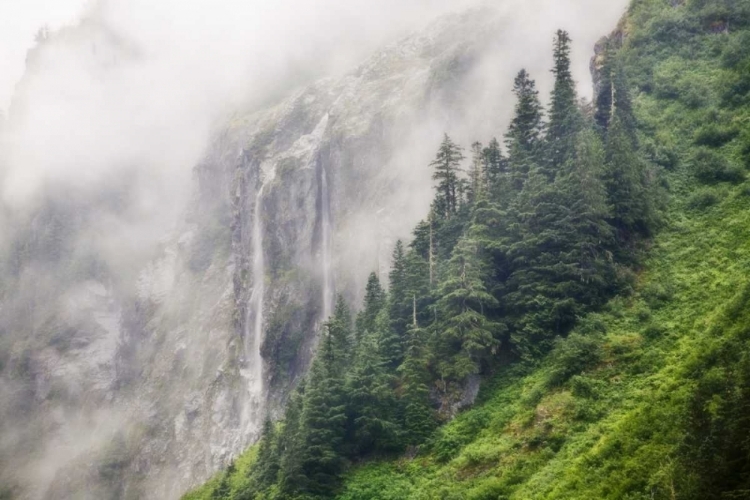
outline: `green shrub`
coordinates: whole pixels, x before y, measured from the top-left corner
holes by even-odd
[[[720,200],[717,194],[712,190],[702,189],[694,193],[687,201],[687,207],[692,210],[704,210],[718,204]]]
[[[721,63],[724,68],[729,69],[737,67],[750,56],[748,49],[750,46],[750,33],[746,32],[742,32],[736,36],[731,37],[729,42],[724,49],[721,55]]]
[[[745,178],[744,172],[739,168],[730,164],[724,156],[707,148],[700,148],[691,156],[691,165],[693,173],[698,180],[704,183],[709,184],[720,182],[731,182],[735,183],[740,182]]]
[[[728,126],[722,126],[714,124],[706,124],[697,130],[694,137],[694,143],[698,145],[718,148],[738,137],[740,131],[736,127]]]
[[[602,358],[602,353],[599,339],[592,336],[587,336],[574,332],[566,339],[560,338],[556,339],[554,348],[550,355],[551,367],[548,383],[553,386],[563,384],[572,377],[599,363]]]
[[[642,297],[651,309],[658,309],[662,307],[667,303],[673,299],[675,291],[673,285],[668,282],[652,282],[643,287],[641,294]]]

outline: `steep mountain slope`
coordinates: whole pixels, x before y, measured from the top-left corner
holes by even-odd
[[[217,138],[196,171],[193,193],[186,216],[153,247],[120,228],[120,221],[160,215],[140,213],[137,171],[127,171],[94,196],[89,192],[59,193],[51,185],[32,214],[3,212],[8,231],[3,243],[0,325],[0,475],[4,492],[19,498],[174,498],[211,475],[256,438],[265,413],[278,411],[292,385],[305,372],[323,318],[329,313],[334,291],[355,296],[368,271],[387,258],[391,241],[405,234],[429,201],[428,171],[415,168],[397,180],[392,172],[423,156],[421,136],[438,137],[449,119],[460,129],[470,109],[467,99],[476,72],[497,41],[496,18],[487,10],[439,20],[424,31],[379,52],[352,74],[311,85],[267,111],[239,114]],[[33,99],[38,75],[55,71],[57,53],[79,60],[101,78],[140,55],[95,20],[46,40],[30,54],[28,71],[7,124],[19,128],[25,99]],[[128,244],[135,250],[122,263],[100,247]],[[487,96],[472,112],[499,108],[494,96]],[[375,231],[384,247],[361,245]],[[435,130],[415,127],[427,121]]]
[[[631,87],[643,153],[662,169],[664,187],[671,193],[662,225],[646,250],[641,269],[632,279],[632,291],[612,299],[601,312],[585,316],[568,339],[558,341],[550,355],[536,363],[518,363],[502,369],[483,385],[477,405],[437,431],[421,449],[401,458],[384,459],[353,465],[337,498],[352,500],[377,499],[622,498],[747,498],[750,493],[750,449],[747,442],[750,387],[748,317],[750,249],[747,226],[750,221],[750,186],[745,179],[750,162],[750,51],[750,3],[730,0],[721,2],[636,0],[608,43],[618,51]],[[186,498],[235,498],[233,492],[244,492],[255,450],[249,451],[229,474],[221,476]]]

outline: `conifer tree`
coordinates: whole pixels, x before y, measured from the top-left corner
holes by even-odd
[[[343,447],[347,421],[344,382],[342,375],[324,360],[337,358],[335,354],[323,352],[323,356],[316,358],[312,365],[305,394],[302,416],[302,430],[304,438],[302,449],[302,470],[306,479],[303,492],[319,496],[326,496],[331,494],[339,484],[339,478],[344,466]],[[332,347],[334,343],[323,343],[324,351]]]
[[[542,109],[535,83],[526,71],[522,69],[515,78],[513,91],[517,99],[514,116],[505,139],[509,155],[510,167],[516,189],[520,189],[532,165],[537,160],[543,128],[543,118]]]
[[[259,443],[257,458],[250,474],[253,484],[253,489],[257,491],[261,491],[276,483],[280,468],[279,444],[274,424],[268,417],[264,422]]]
[[[613,101],[612,64],[612,52],[608,44],[605,50],[602,67],[599,71],[599,75],[598,90],[594,100],[595,112],[594,116],[596,124],[601,132],[605,132],[608,130],[612,115]]]
[[[430,375],[427,367],[426,338],[426,332],[419,327],[417,316],[417,305],[416,296],[413,296],[413,321],[408,334],[407,349],[404,361],[399,370],[402,379],[404,416],[404,430],[406,442],[411,445],[417,445],[424,442],[436,427],[436,420],[429,399],[429,387]]]
[[[284,424],[279,436],[280,467],[279,472],[279,489],[282,495],[287,498],[293,498],[300,492],[306,489],[308,481],[303,469],[304,435],[302,421],[303,406],[307,383],[303,380],[292,395],[286,409]]]
[[[548,159],[542,167],[542,172],[552,181],[560,169],[575,157],[575,140],[582,127],[582,122],[578,108],[575,86],[571,71],[570,49],[571,39],[567,32],[559,30],[556,35],[554,45],[554,67],[552,71],[555,77],[555,83],[551,98],[546,138],[548,154]]]
[[[324,340],[324,344],[331,344],[328,348],[323,350],[323,354],[331,357],[325,361],[330,363],[331,367],[336,368],[341,367],[351,360],[353,348],[352,321],[350,310],[346,302],[340,294],[337,298],[333,316],[324,324],[324,330],[326,333]]]
[[[496,353],[499,345],[496,335],[501,327],[498,323],[491,321],[487,316],[491,309],[498,306],[497,300],[487,291],[483,279],[487,269],[479,253],[479,246],[476,241],[463,238],[456,247],[450,260],[446,279],[441,285],[438,306],[443,323],[441,325],[441,345],[458,352],[449,359],[441,359],[439,364],[442,374],[451,378],[462,379],[479,371],[483,360]]]
[[[393,377],[382,355],[382,350],[374,334],[370,334],[361,339],[357,354],[357,362],[354,366],[348,384],[348,392],[351,410],[353,428],[354,452],[361,456],[377,450],[388,451],[398,448],[399,432],[395,416],[396,402],[392,385]]]
[[[356,324],[357,337],[361,339],[368,333],[374,332],[376,319],[377,316],[386,303],[386,295],[380,283],[378,275],[374,272],[369,275],[366,287],[364,302],[362,311],[357,315]]]
[[[461,148],[453,142],[446,133],[434,161],[430,164],[434,169],[433,178],[437,183],[436,189],[437,195],[434,203],[436,212],[445,219],[449,219],[457,213],[459,205],[459,177],[460,165],[464,158]]]
[[[220,482],[216,489],[214,489],[211,495],[211,500],[230,500],[232,499],[230,479],[236,472],[236,468],[233,460],[229,465],[227,469],[223,474]]]
[[[486,169],[484,167],[485,159],[482,145],[479,141],[472,144],[472,165],[469,174],[468,202],[473,205],[477,199],[481,197],[485,186],[484,178]]]
[[[400,338],[405,335],[409,321],[410,307],[411,300],[408,296],[407,267],[407,257],[402,241],[398,239],[392,255],[392,266],[389,276],[389,282],[388,305],[391,327]]]
[[[483,177],[485,190],[496,194],[507,171],[507,163],[504,157],[497,138],[493,138],[487,147],[482,151],[483,161]]]

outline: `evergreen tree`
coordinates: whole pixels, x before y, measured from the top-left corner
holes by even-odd
[[[441,325],[441,346],[450,349],[448,353],[437,353],[441,359],[439,365],[442,374],[450,378],[462,379],[480,371],[482,361],[496,353],[499,343],[496,337],[501,327],[498,323],[491,321],[487,316],[491,308],[499,306],[496,300],[486,289],[483,279],[487,269],[479,253],[480,249],[476,241],[464,238],[458,244],[448,265],[447,279],[441,284],[438,306],[443,323]],[[452,351],[457,354],[448,358],[444,357]]]
[[[514,116],[505,139],[509,157],[510,168],[514,186],[517,190],[521,189],[531,167],[536,162],[539,151],[543,127],[543,118],[542,109],[535,83],[530,77],[526,70],[521,70],[515,78],[513,91],[517,99]]]
[[[401,339],[405,335],[407,328],[410,310],[411,300],[408,296],[407,267],[407,258],[403,243],[400,239],[397,242],[392,255],[392,266],[389,276],[389,283],[388,304],[391,327]]]
[[[469,176],[468,202],[473,205],[482,195],[486,184],[484,180],[486,174],[486,170],[484,166],[485,158],[483,148],[481,142],[476,142],[472,144],[472,163]]]
[[[484,190],[498,195],[498,191],[502,187],[503,181],[507,173],[508,166],[501,150],[500,145],[497,139],[493,138],[487,147],[482,151],[482,156],[483,170],[482,174],[484,186]]]
[[[437,196],[434,204],[435,208],[435,212],[446,219],[449,219],[457,213],[459,205],[459,177],[460,165],[464,158],[461,148],[453,142],[446,133],[444,139],[441,145],[434,161],[430,164],[434,169],[433,178],[437,183]]]
[[[429,391],[430,376],[427,365],[426,340],[426,332],[419,327],[417,320],[417,308],[416,297],[413,297],[413,322],[408,333],[408,344],[405,359],[399,370],[402,379],[404,416],[404,429],[406,442],[411,445],[417,445],[424,442],[434,430],[437,424],[433,410],[430,406]]]
[[[513,269],[508,281],[506,298],[517,319],[512,338],[515,348],[526,357],[536,356],[549,348],[552,336],[566,333],[572,326],[578,314],[586,307],[602,303],[616,280],[610,256],[606,250],[612,243],[611,227],[605,222],[608,216],[605,189],[601,181],[601,174],[604,157],[601,142],[593,131],[584,131],[576,140],[576,156],[560,174],[553,184],[548,184],[545,175],[533,172],[525,190],[529,192],[522,208],[523,238],[511,246],[509,251]]]
[[[381,353],[382,349],[374,335],[370,334],[361,339],[357,355],[357,362],[354,366],[348,385],[348,392],[351,409],[351,418],[353,426],[354,452],[360,456],[376,451],[393,451],[399,447],[399,431],[395,416],[396,402],[392,385],[393,376],[389,374],[389,368]]]
[[[582,127],[582,121],[578,109],[575,85],[571,72],[570,49],[571,39],[566,31],[558,30],[554,44],[554,67],[552,71],[555,77],[554,89],[552,93],[546,137],[548,154],[547,162],[542,167],[542,172],[552,181],[560,169],[575,157],[575,140]]]
[[[366,291],[362,310],[357,316],[356,325],[357,337],[360,339],[369,333],[374,332],[376,319],[377,316],[386,303],[386,295],[380,283],[379,277],[374,272],[369,275],[366,287]]]
[[[339,478],[344,466],[344,458],[342,453],[347,420],[343,377],[324,360],[337,358],[335,353],[322,352],[323,356],[316,359],[312,365],[305,394],[302,416],[302,429],[304,438],[302,449],[302,470],[306,479],[303,492],[319,496],[330,496],[339,484]],[[334,343],[324,343],[324,351],[332,347]]]
[[[284,498],[292,498],[306,489],[308,481],[303,468],[304,432],[302,421],[302,415],[307,382],[303,380],[299,387],[293,393],[287,405],[284,424],[280,433],[278,446],[280,455],[279,484],[279,489]]]
[[[611,223],[617,228],[622,239],[628,239],[629,235],[638,232],[648,234],[650,214],[650,207],[645,170],[645,166],[633,144],[624,119],[619,113],[614,113],[607,137],[606,153],[607,165],[605,177],[609,203],[612,208],[612,216]]]
[[[599,73],[598,91],[595,97],[595,121],[600,131],[605,132],[608,130],[612,115],[613,101],[612,60],[612,52],[608,43],[604,55],[603,63]]]
[[[273,422],[267,418],[264,423],[259,443],[257,458],[251,470],[250,475],[252,482],[254,491],[261,491],[275,484],[278,478],[280,467],[279,445],[278,440]]]
[[[328,357],[324,360],[331,365],[332,369],[341,369],[351,360],[353,348],[352,321],[350,310],[343,297],[340,294],[337,298],[333,316],[324,324],[324,329],[327,334],[324,340],[324,344],[331,344],[327,349],[323,349],[323,353]]]

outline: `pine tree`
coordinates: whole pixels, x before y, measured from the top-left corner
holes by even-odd
[[[483,170],[482,174],[485,191],[497,195],[499,190],[502,190],[503,184],[508,168],[507,162],[504,157],[497,139],[493,138],[487,147],[482,151],[482,156]]]
[[[582,121],[578,109],[575,85],[571,72],[570,49],[571,39],[566,31],[558,30],[554,44],[554,67],[552,71],[555,77],[555,82],[551,100],[546,138],[548,153],[548,159],[542,167],[542,172],[552,181],[560,169],[575,157],[575,140],[582,127]]]
[[[454,356],[440,361],[440,372],[449,378],[462,379],[480,371],[482,361],[495,354],[499,346],[496,336],[502,326],[488,319],[487,315],[493,307],[498,307],[497,300],[488,292],[483,281],[487,269],[479,253],[480,249],[476,241],[463,238],[454,249],[453,256],[448,264],[447,279],[441,284],[438,305],[440,316],[444,320],[441,324],[441,346],[450,349],[448,353],[439,353],[441,358],[451,351],[457,352]]]
[[[382,355],[382,348],[373,334],[368,334],[361,340],[357,355],[357,361],[353,368],[347,391],[350,403],[353,428],[354,452],[360,456],[376,451],[393,451],[399,447],[399,432],[395,416],[396,402],[393,389],[393,376],[389,374],[391,369]]]
[[[329,348],[323,350],[323,354],[330,357],[325,360],[332,368],[341,369],[350,361],[353,353],[353,338],[351,325],[352,321],[351,314],[347,303],[340,294],[337,298],[333,316],[324,324],[324,330],[327,334],[324,338],[324,344],[330,344]]]
[[[604,159],[600,138],[592,131],[588,130],[578,135],[575,156],[559,174],[553,185],[549,184],[544,175],[532,172],[525,190],[530,194],[524,201],[522,217],[524,228],[524,237],[512,245],[509,252],[513,268],[507,284],[508,292],[505,296],[510,308],[516,315],[516,328],[511,337],[515,348],[525,357],[535,357],[549,348],[553,336],[567,333],[584,307],[601,304],[616,281],[611,259],[606,250],[612,243],[611,227],[606,222],[608,215],[605,190],[600,178]]]
[[[391,327],[401,339],[406,333],[410,311],[410,298],[408,297],[407,290],[408,285],[407,281],[406,254],[403,243],[401,240],[397,241],[392,256],[392,266],[389,276],[389,282],[388,305]]]
[[[267,418],[264,423],[259,441],[257,457],[250,471],[251,487],[249,491],[239,495],[240,500],[254,498],[256,494],[272,486],[277,482],[280,469],[280,461],[279,438],[276,433],[275,427],[272,421]]]
[[[517,99],[514,117],[505,138],[506,145],[509,156],[509,162],[513,186],[517,190],[521,190],[530,170],[538,162],[543,126],[543,118],[542,109],[535,83],[525,70],[521,70],[516,77],[514,84],[514,93]]]
[[[347,417],[346,413],[344,380],[340,373],[328,365],[324,360],[331,358],[335,359],[338,355],[324,352],[323,356],[316,358],[312,365],[305,394],[303,410],[301,418],[303,435],[302,458],[302,469],[307,482],[302,491],[313,495],[328,496],[337,488],[344,465],[343,448]],[[324,343],[324,351],[331,348],[333,343]]]
[[[363,304],[363,308],[357,316],[356,323],[357,338],[361,338],[367,334],[374,332],[376,317],[386,303],[386,295],[380,283],[379,277],[374,272],[369,275]]]
[[[596,124],[601,132],[606,132],[609,127],[612,115],[613,101],[612,60],[612,52],[609,43],[605,49],[603,63],[599,73],[598,91],[595,97],[595,114],[594,116]]]
[[[464,158],[461,148],[453,142],[446,133],[434,161],[430,164],[434,169],[433,178],[437,183],[437,196],[434,204],[436,213],[448,220],[457,213],[459,205],[459,177],[460,165]]]
[[[279,472],[279,489],[284,498],[293,498],[307,488],[308,480],[303,468],[304,432],[302,421],[302,415],[307,383],[303,380],[291,397],[287,405],[284,424],[279,436],[280,467]]]
[[[426,338],[426,332],[419,327],[417,317],[417,306],[416,297],[413,297],[413,321],[408,334],[408,344],[405,359],[399,370],[402,379],[404,415],[404,429],[406,442],[411,445],[417,445],[423,443],[434,430],[437,424],[433,410],[430,406],[429,391],[430,374],[427,367]]]

